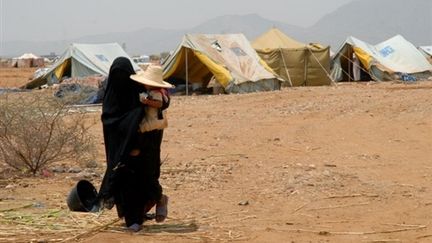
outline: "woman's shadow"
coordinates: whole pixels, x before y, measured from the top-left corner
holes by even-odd
[[[197,223],[193,221],[191,222],[180,222],[174,223],[152,224],[148,225],[144,224],[142,229],[141,232],[146,233],[163,233],[161,232],[170,233],[189,233],[197,231],[199,227],[198,227]],[[155,214],[151,213],[148,213],[145,215],[146,221],[150,221],[155,219]]]
[[[188,223],[167,223],[161,224],[143,225],[143,226],[142,230],[138,233],[191,233],[197,231],[199,227],[198,226],[195,222],[190,222]]]
[[[169,223],[171,222],[167,222],[160,224],[153,224],[149,222],[153,220],[154,220],[155,215],[153,214],[147,214],[145,218],[146,218],[146,220],[143,225],[142,228],[137,234],[162,233],[189,233],[196,232],[199,228],[198,224],[194,221],[182,222],[178,222],[180,221]],[[114,230],[124,231],[128,231],[127,229],[123,228],[121,229],[116,229]]]

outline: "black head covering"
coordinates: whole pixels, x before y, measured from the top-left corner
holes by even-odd
[[[108,77],[107,85],[103,101],[102,114],[102,119],[105,147],[107,163],[107,167],[99,194],[99,199],[107,199],[112,197],[114,185],[116,182],[116,168],[122,165],[123,160],[129,153],[133,144],[137,140],[138,126],[144,114],[144,109],[139,100],[139,93],[143,91],[143,87],[131,79],[129,75],[136,74],[129,59],[124,57],[119,57],[114,60],[111,66]]]

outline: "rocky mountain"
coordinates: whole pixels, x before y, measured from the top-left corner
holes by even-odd
[[[332,13],[325,16],[313,26],[308,29],[304,36],[300,36],[303,40],[307,41],[316,39],[323,43],[331,44],[332,49],[337,49],[348,36],[354,36],[372,44],[377,44],[398,34],[403,36],[415,45],[432,45],[432,1],[428,0],[416,0],[412,1],[398,0],[357,0],[341,7]]]
[[[257,14],[241,15],[229,15],[217,17],[189,29],[175,30],[169,30],[146,28],[134,32],[116,33],[110,33],[101,35],[87,36],[76,39],[59,41],[43,42],[20,41],[3,43],[4,55],[15,56],[27,52],[33,52],[39,54],[47,54],[51,52],[61,53],[71,42],[94,43],[117,42],[126,46],[126,50],[130,55],[145,54],[153,54],[173,50],[180,42],[184,34],[189,33],[243,33],[251,40],[272,27],[277,27],[293,38],[306,43],[311,42],[318,42],[331,45],[333,50],[337,49],[348,36],[353,36],[373,44],[383,41],[397,34],[401,34],[415,45],[432,45],[432,1],[426,0],[407,1],[403,0],[357,0],[345,5],[325,16],[314,25],[307,28],[303,28],[263,18]]]

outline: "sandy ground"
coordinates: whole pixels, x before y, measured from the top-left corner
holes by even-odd
[[[344,84],[335,87],[306,87],[285,89],[281,91],[238,95],[174,97],[169,112],[169,127],[165,131],[161,182],[170,199],[168,220],[161,225],[148,220],[140,233],[131,233],[124,230],[122,221],[116,221],[115,209],[98,214],[68,212],[64,199],[83,173],[52,173],[34,178],[17,178],[3,173],[0,183],[0,242],[63,242],[68,240],[83,242],[335,242],[432,242],[432,234],[432,85],[431,81],[406,84],[392,82],[382,83]],[[104,168],[104,159],[101,124],[97,122],[93,130],[98,146],[97,167],[88,178],[98,187]],[[101,108],[95,107],[87,116],[98,121]],[[63,162],[63,166],[78,167],[70,162]]]

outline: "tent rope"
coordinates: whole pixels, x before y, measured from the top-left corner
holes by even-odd
[[[372,72],[370,72],[362,67],[362,66],[354,62],[349,58],[341,53],[340,53],[336,55],[343,57],[348,61],[355,66],[356,66],[363,71],[369,74],[371,77],[376,79],[377,81],[381,81],[380,79],[375,76]],[[344,73],[348,76],[354,80],[354,78],[353,78],[349,75],[341,68]]]
[[[327,71],[321,63],[316,56],[309,47],[308,45],[307,48],[314,58],[318,63],[322,69],[326,74],[329,79],[331,80],[332,84],[337,86],[337,84],[333,79],[330,74],[330,73],[327,72]]]
[[[354,80],[354,77],[353,77],[342,68],[341,67],[342,72],[346,75],[352,80]]]
[[[188,56],[188,50],[190,49],[186,48],[185,49],[185,65],[186,71],[185,69],[186,81],[186,96],[190,95],[189,94],[189,71],[188,73],[189,69]]]
[[[284,56],[281,48],[279,48],[279,50],[281,54],[284,66],[285,71],[287,75],[290,86],[290,87],[294,87],[293,86],[290,76],[287,65],[286,64]]]

